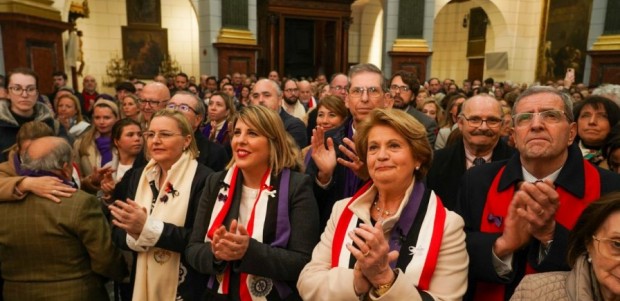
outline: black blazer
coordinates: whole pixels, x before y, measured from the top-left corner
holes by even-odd
[[[293,292],[286,300],[301,300],[296,289],[296,282],[303,267],[310,261],[312,251],[319,240],[320,230],[318,226],[318,210],[312,191],[309,177],[300,173],[291,171],[288,196],[289,202],[289,215],[291,231],[287,249],[272,247],[268,244],[275,240],[276,221],[280,179],[279,176],[272,182],[277,192],[275,196],[269,198],[263,236],[264,244],[251,238],[249,246],[243,259],[232,263],[232,270],[229,291],[229,295],[218,295],[213,291],[207,290],[207,294],[202,300],[238,300],[239,282],[239,272],[247,273],[285,282]],[[200,201],[192,234],[185,255],[188,262],[193,268],[204,274],[215,275],[223,269],[223,264],[216,264],[210,243],[204,243],[213,208],[227,171],[223,171],[214,174],[208,178],[205,191]],[[232,220],[238,218],[243,180],[239,172],[235,191],[235,195],[230,210],[223,223],[228,228]],[[268,300],[280,300],[275,287],[267,297]]]
[[[463,217],[465,224],[467,250],[469,255],[469,276],[468,289],[464,300],[473,300],[476,284],[480,281],[502,284],[506,285],[506,300],[508,300],[523,277],[527,262],[538,272],[570,270],[566,259],[569,230],[557,223],[554,234],[553,241],[548,253],[539,264],[538,259],[540,244],[535,238],[522,250],[513,254],[513,271],[507,279],[501,278],[496,274],[492,261],[492,248],[495,241],[500,235],[495,233],[480,233],[482,215],[491,183],[501,168],[506,166],[497,188],[503,190],[523,180],[522,169],[519,153],[515,153],[509,160],[488,163],[468,170],[462,178],[457,207],[454,211]],[[561,187],[578,198],[582,198],[587,189],[585,181],[583,160],[580,150],[573,145],[569,147],[569,154],[567,160],[554,184]],[[600,195],[620,189],[620,175],[596,167],[600,176],[601,188]]]
[[[204,189],[206,177],[213,173],[211,169],[199,163],[191,185],[190,196],[184,227],[179,227],[168,223],[164,223],[164,229],[159,240],[155,245],[156,247],[183,254],[189,240],[190,233],[194,223],[194,219],[200,198]],[[186,261],[184,256],[181,256],[181,264],[187,268],[188,273],[184,283],[179,285],[178,291],[184,300],[197,300],[203,293],[206,287],[207,278],[191,268]],[[127,197],[133,200],[135,199],[138,184],[141,176],[144,170],[144,166],[133,171],[130,175],[127,184]],[[117,227],[113,227],[113,240],[117,247],[131,251],[126,242],[126,238],[127,234],[124,230]],[[132,268],[131,285],[132,290],[135,277],[135,268]],[[133,265],[135,266],[137,257],[134,253],[134,260]]]
[[[445,207],[453,211],[457,203],[458,192],[460,185],[460,180],[466,170],[466,160],[464,143],[461,138],[454,145],[435,151],[432,164],[427,176],[427,186],[435,192],[437,196],[441,199]],[[500,139],[493,150],[491,162],[508,159],[516,151]]]
[[[198,129],[194,133],[194,138],[198,147],[200,153],[197,161],[212,169],[214,171],[220,171],[225,169],[227,164],[230,160],[230,157],[224,146],[208,140]]]
[[[427,137],[430,143],[431,147],[434,146],[436,139],[438,130],[438,126],[437,122],[425,114],[418,110],[412,105],[410,105],[406,108],[406,112],[412,116],[422,124],[425,128],[427,132]]]
[[[284,125],[285,130],[290,134],[295,141],[298,146],[300,150],[305,147],[308,143],[308,139],[306,133],[306,128],[303,122],[299,119],[287,113],[284,109],[280,108],[279,115]]]

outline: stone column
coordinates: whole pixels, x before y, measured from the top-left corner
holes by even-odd
[[[397,35],[392,45],[392,49],[388,53],[392,60],[391,69],[392,73],[402,69],[416,73],[421,82],[426,79],[427,60],[431,53],[427,42],[424,37],[425,0],[398,0],[397,23]]]

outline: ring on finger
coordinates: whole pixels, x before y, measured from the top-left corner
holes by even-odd
[[[368,251],[362,254],[365,258],[366,257],[370,254],[370,248]]]
[[[57,193],[57,190],[52,190],[51,194],[54,195],[58,194]]]
[[[542,216],[545,212],[544,209],[541,209],[537,214],[538,216]]]

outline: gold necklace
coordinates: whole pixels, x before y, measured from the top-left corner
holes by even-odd
[[[388,217],[394,214],[395,213],[388,211],[390,210],[380,208],[378,205],[378,201],[376,199],[373,203],[373,207],[374,206],[376,211],[378,212],[380,216],[378,217],[383,218],[384,216],[388,216]]]

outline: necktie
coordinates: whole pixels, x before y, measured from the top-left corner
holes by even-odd
[[[484,158],[478,157],[473,160],[473,164],[474,166],[478,166],[483,164],[487,162],[483,159]]]

